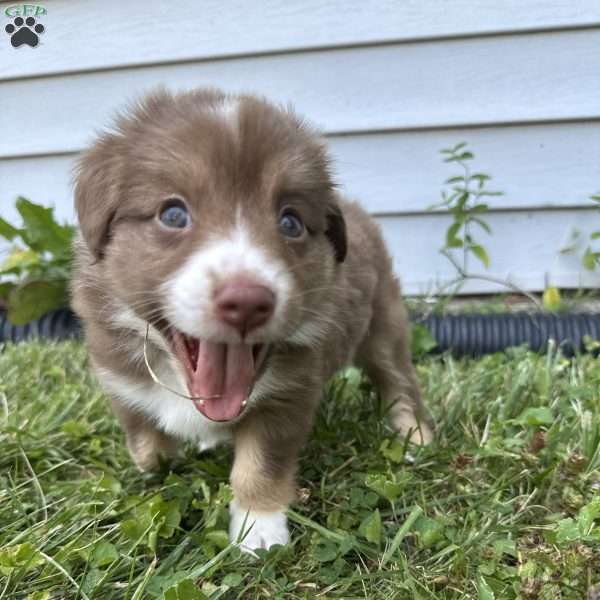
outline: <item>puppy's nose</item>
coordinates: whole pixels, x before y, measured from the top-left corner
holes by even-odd
[[[222,286],[215,295],[215,307],[218,318],[225,323],[237,329],[243,336],[252,330],[266,323],[273,314],[275,305],[275,297],[272,291],[267,287],[254,282],[239,279],[229,282]]]

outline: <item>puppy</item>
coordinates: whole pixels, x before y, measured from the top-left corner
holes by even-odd
[[[324,141],[295,114],[255,97],[227,95],[213,89],[173,95],[159,90],[124,115],[79,158],[74,199],[80,224],[73,292],[75,310],[82,319],[93,366],[125,431],[129,452],[141,470],[156,468],[159,457],[172,454],[181,440],[188,440],[205,449],[230,440],[234,446],[230,535],[233,542],[249,527],[243,540],[244,549],[265,548],[289,541],[285,512],[294,497],[297,456],[308,435],[324,382],[346,364],[362,366],[377,387],[397,431],[417,443],[428,443],[432,436],[409,354],[407,321],[398,286],[378,225],[357,205],[336,194]]]

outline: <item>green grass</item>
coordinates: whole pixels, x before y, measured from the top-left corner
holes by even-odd
[[[418,364],[420,379],[440,429],[433,446],[407,452],[385,425],[369,385],[354,370],[334,380],[321,407],[314,432],[301,460],[300,500],[290,513],[293,544],[261,555],[260,561],[241,554],[227,543],[228,472],[232,451],[225,449],[199,456],[191,449],[157,475],[140,475],[130,463],[120,431],[88,369],[85,351],[77,343],[31,344],[5,347],[0,356],[0,598],[188,599],[207,598],[469,598],[490,599],[583,598],[600,580],[600,363],[588,355],[570,361],[555,354],[540,357],[521,350],[471,361],[429,357]]]

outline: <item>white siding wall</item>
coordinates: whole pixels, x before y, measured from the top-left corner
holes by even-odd
[[[14,199],[18,194],[55,205],[61,218],[72,219],[70,171],[75,155],[124,103],[160,83],[179,90],[207,84],[233,91],[255,91],[280,102],[291,102],[329,136],[339,179],[347,193],[360,199],[380,219],[408,293],[424,293],[452,277],[452,270],[437,251],[448,223],[447,215],[426,213],[426,207],[438,200],[443,180],[455,171],[440,159],[439,149],[466,140],[476,155],[476,169],[493,174],[492,186],[506,193],[492,202],[493,236],[485,240],[491,256],[490,274],[511,280],[530,290],[542,289],[546,281],[563,287],[598,286],[600,277],[581,270],[577,259],[558,252],[575,227],[584,233],[600,226],[600,218],[587,197],[600,189],[600,3],[596,0],[375,0],[261,0],[252,3],[241,0],[128,0],[57,0],[43,3],[49,13],[41,20],[47,28],[38,47],[13,49],[6,36],[0,39],[0,215],[12,217]],[[474,281],[464,291],[489,292],[499,289],[485,281]],[[1,35],[6,21],[4,9],[13,3],[0,2]]]

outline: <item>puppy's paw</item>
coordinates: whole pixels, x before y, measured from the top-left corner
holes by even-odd
[[[434,437],[432,429],[425,421],[417,419],[412,409],[408,408],[396,413],[393,418],[393,423],[394,427],[398,432],[401,437],[409,437],[410,442],[417,445],[427,445],[431,443]]]
[[[223,443],[231,442],[231,432],[227,429],[224,428],[220,430],[206,431],[203,436],[202,439],[198,441],[197,446],[199,453],[204,453],[212,450]]]
[[[217,443],[213,440],[202,440],[197,443],[198,451],[200,454],[208,452],[216,447]]]
[[[127,438],[127,445],[131,456],[138,469],[143,472],[150,472],[158,470],[162,461],[166,461],[176,455],[178,445],[175,439],[157,430],[147,429],[128,433]]]
[[[241,550],[253,554],[255,549],[268,549],[275,544],[284,545],[289,542],[289,534],[286,516],[284,510],[267,512],[250,511],[239,506],[236,502],[232,501],[230,507],[230,540],[235,543],[239,541]]]

